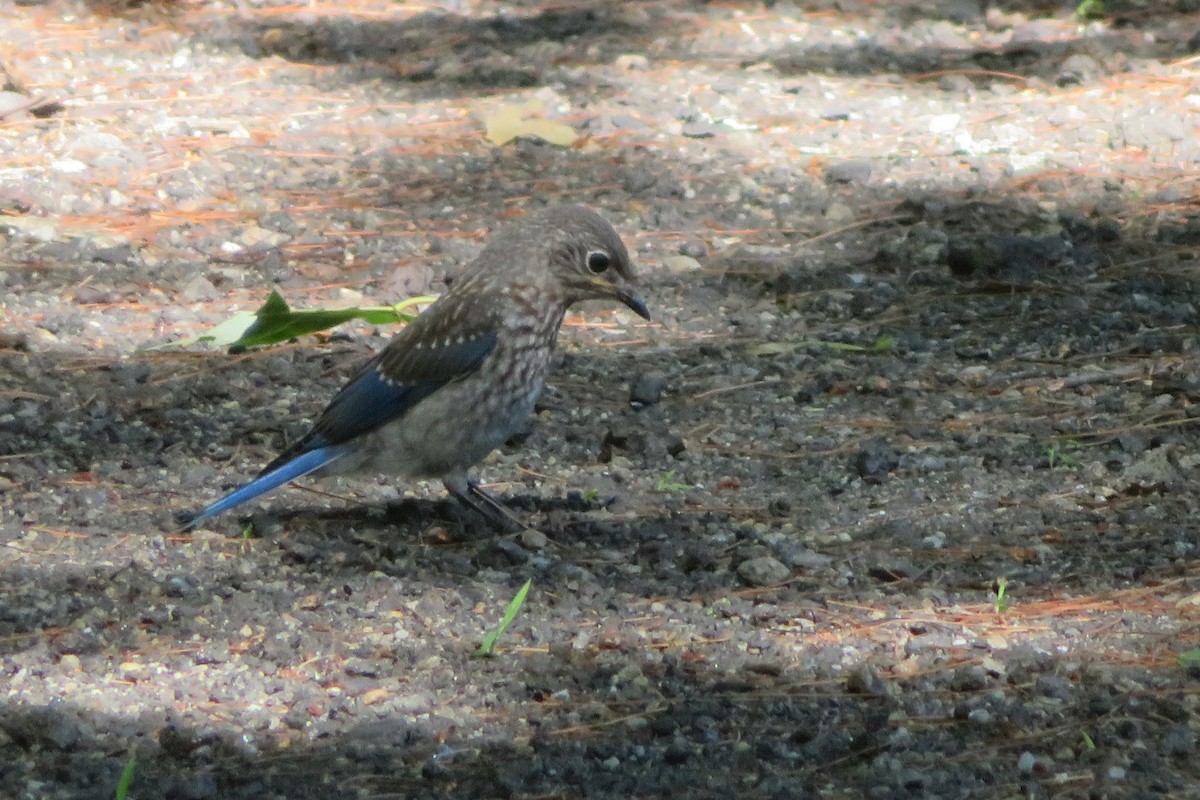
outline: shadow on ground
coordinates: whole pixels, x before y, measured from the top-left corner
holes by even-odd
[[[578,89],[579,76],[569,77],[558,67],[605,64],[628,54],[660,54],[695,64],[730,65],[746,60],[734,49],[697,51],[690,42],[707,23],[702,4],[628,3],[539,8],[482,18],[427,12],[404,19],[385,20],[330,16],[274,18],[232,25],[233,37],[216,41],[256,57],[279,56],[304,63],[353,65],[367,80],[389,75],[400,81],[427,85],[430,93],[456,94],[546,85],[561,82]],[[820,42],[793,44],[766,58],[755,56],[742,66],[765,61],[786,75],[901,76],[926,80],[956,73],[975,76],[983,86],[1007,75],[1062,86],[1091,82],[1119,61],[1132,70],[1134,62],[1180,58],[1195,53],[1200,23],[1189,30],[1177,10],[1114,9],[1110,32],[1087,31],[1057,3],[999,3],[996,10],[1047,15],[1033,24],[1018,18],[1018,34],[1001,46],[979,45],[937,26],[943,22],[980,25],[985,17],[982,5],[965,4],[942,12],[923,4],[901,4],[885,14],[880,33],[850,45]],[[834,3],[801,3],[796,15],[839,13]],[[752,23],[763,5],[746,2],[743,12]],[[842,12],[850,28],[864,23],[862,17]],[[554,61],[546,62],[541,44],[554,45]],[[588,90],[603,93],[603,84],[591,84]]]

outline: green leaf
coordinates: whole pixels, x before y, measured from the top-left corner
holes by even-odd
[[[115,800],[127,800],[129,789],[136,770],[136,754],[131,754],[123,769],[115,791]]]
[[[496,629],[487,635],[475,653],[481,656],[493,656],[496,642],[514,620],[522,607],[532,583],[532,579],[528,579],[509,604],[504,615]]]
[[[406,310],[416,305],[432,303],[437,298],[426,296],[409,298],[393,306],[297,310],[290,308],[279,292],[273,289],[266,302],[255,312],[240,312],[201,335],[159,347],[183,347],[198,343],[212,343],[229,348],[230,353],[238,353],[247,349],[289,341],[298,337],[332,328],[354,319],[360,319],[374,325],[385,325],[411,321],[417,315]]]
[[[361,319],[371,324],[382,325],[409,321],[415,316],[398,310],[405,305],[413,305],[419,300],[414,298],[392,307],[297,310],[291,309],[277,291],[273,290],[265,303],[256,313],[256,319],[229,347],[230,352],[239,352],[249,348],[289,341],[304,335],[332,328],[354,319]],[[429,301],[430,297],[419,299]]]
[[[257,318],[256,312],[244,311],[238,313],[214,327],[207,333],[172,342],[167,342],[148,346],[142,349],[149,350],[161,350],[187,347],[200,343],[213,343],[223,346],[231,345],[254,323]]]

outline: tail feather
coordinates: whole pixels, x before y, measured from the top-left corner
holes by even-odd
[[[268,492],[291,481],[315,471],[331,463],[346,454],[348,450],[344,447],[331,446],[318,448],[305,452],[277,467],[264,473],[252,481],[209,505],[185,525],[185,531],[211,518]]]

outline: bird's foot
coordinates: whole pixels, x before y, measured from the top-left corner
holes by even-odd
[[[449,493],[459,501],[486,519],[491,525],[504,532],[513,532],[530,529],[529,525],[510,510],[494,496],[484,490],[475,481],[445,481],[445,487]]]

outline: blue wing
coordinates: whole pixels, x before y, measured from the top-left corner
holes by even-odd
[[[474,371],[496,345],[496,334],[490,332],[458,337],[433,346],[421,339],[418,347],[411,336],[399,336],[334,397],[310,432],[266,467],[264,473],[309,450],[340,445],[377,429],[400,417],[419,402],[450,381]]]
[[[400,417],[422,400],[447,383],[472,372],[496,346],[497,335],[486,327],[487,319],[476,317],[471,331],[460,331],[452,336],[438,334],[444,321],[461,319],[452,314],[433,314],[436,305],[406,328],[395,339],[334,397],[310,432],[265,467],[256,479],[208,506],[187,524],[189,528],[291,481],[329,465],[354,450],[353,440],[377,429]]]

